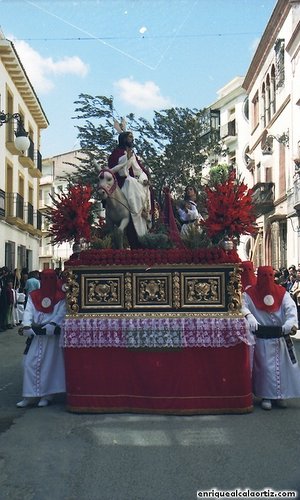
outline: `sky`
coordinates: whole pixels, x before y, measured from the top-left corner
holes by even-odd
[[[258,43],[265,29],[276,4],[276,0],[0,0],[0,26],[5,37],[14,42],[16,49],[49,121],[49,128],[42,131],[41,152],[44,158],[61,154],[80,148],[76,125],[82,124],[75,120],[75,102],[81,93],[97,96],[113,96],[117,118],[130,113],[152,120],[154,110],[158,111],[171,107],[182,107],[202,109],[217,100],[219,90],[235,77],[245,75],[250,64]]]

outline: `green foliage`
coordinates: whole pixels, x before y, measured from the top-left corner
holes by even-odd
[[[91,242],[91,248],[100,249],[111,248],[112,246],[112,240],[110,235],[106,235],[106,236],[102,238],[94,237],[92,241]]]
[[[207,248],[211,246],[212,246],[211,240],[208,237],[205,230],[199,230],[199,228],[193,225],[192,224],[186,236],[182,238],[185,245],[187,247],[191,249],[202,248]]]
[[[161,233],[146,233],[144,236],[139,238],[139,240],[143,248],[154,249],[165,249],[172,248],[172,243],[169,238],[167,234]]]
[[[214,166],[210,169],[209,176],[208,185],[211,187],[216,187],[220,184],[222,184],[228,179],[230,171],[230,167],[226,164],[219,164],[215,166]]]
[[[203,138],[203,116],[206,111],[186,108],[172,108],[160,111],[155,111],[152,123],[141,117],[137,119],[133,113],[126,115],[127,129],[133,131],[135,139],[135,149],[149,171],[152,184],[157,201],[161,203],[163,196],[163,188],[167,185],[175,196],[181,196],[186,184],[193,184],[199,188],[201,184],[201,170],[207,155],[203,153],[203,147],[207,145]],[[83,154],[81,164],[74,173],[70,174],[70,183],[76,183],[91,184],[94,188],[94,194],[96,198],[97,170],[93,163],[94,159],[101,165],[106,166],[108,157],[117,145],[117,133],[114,128],[114,118],[121,122],[121,117],[117,115],[113,105],[113,97],[93,96],[86,94],[80,94],[76,103],[74,119],[82,123],[77,126],[81,149]],[[211,147],[215,146],[212,142]]]

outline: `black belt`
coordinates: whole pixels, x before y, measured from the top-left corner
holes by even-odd
[[[268,339],[277,338],[283,337],[282,327],[278,326],[264,326],[260,325],[259,324],[258,329],[255,333],[256,337],[264,339]]]
[[[282,329],[282,327],[278,327],[266,326],[258,325],[258,329],[255,333],[255,334],[257,338],[268,339],[280,338],[283,337],[285,341],[287,347],[288,353],[292,363],[295,364],[297,363],[297,359],[294,350],[293,342],[289,334],[283,334]]]

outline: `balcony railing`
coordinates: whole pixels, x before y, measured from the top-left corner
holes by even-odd
[[[5,213],[7,217],[13,218],[17,218],[23,220],[24,220],[24,199],[20,194],[16,193],[7,193],[6,202],[6,208]]]
[[[33,205],[31,203],[27,203],[27,205],[25,207],[25,212],[27,212],[26,223],[29,225],[33,226],[34,224],[34,212]]]
[[[2,190],[0,190],[0,217],[5,217],[5,192]]]
[[[300,177],[297,176],[297,178],[295,178],[294,185],[294,208],[296,211],[300,211]]]
[[[228,137],[232,137],[236,136],[236,120],[233,120],[229,122],[222,126],[221,125],[220,134],[220,138],[222,139]]]
[[[220,138],[220,110],[214,110],[209,108],[206,109],[201,118],[202,132],[200,135],[201,137],[201,142],[204,148],[206,146],[210,143],[217,142]]]
[[[253,186],[253,194],[252,198],[255,206],[256,213],[258,217],[267,213],[274,209],[274,201],[275,197],[274,188],[274,183],[267,183],[259,182]]]
[[[27,152],[27,156],[33,161],[34,161],[34,143],[30,137],[29,138],[30,144]]]
[[[37,210],[34,215],[35,215],[35,226],[37,230],[41,231],[42,229],[42,215],[40,211],[38,210]]]
[[[34,147],[34,143],[31,138],[29,138],[30,142],[30,145],[27,154],[19,156],[19,160],[23,167],[28,168],[29,168],[30,175],[34,177],[41,177],[42,169],[42,156],[39,150],[35,150]]]
[[[39,150],[37,150],[36,153],[36,167],[41,173],[42,171],[42,156]]]

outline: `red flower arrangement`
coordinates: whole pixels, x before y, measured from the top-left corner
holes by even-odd
[[[247,234],[255,234],[257,230],[255,222],[256,218],[252,198],[252,190],[248,188],[246,184],[237,179],[235,170],[230,172],[227,180],[222,184],[220,184],[215,187],[206,187],[207,206],[208,216],[206,220],[201,223],[205,228],[208,235],[212,240],[213,243],[217,243],[226,238],[236,238],[239,240],[240,235]]]
[[[91,210],[92,204],[90,201],[92,190],[91,186],[86,186],[76,185],[69,187],[68,192],[56,194],[52,199],[54,205],[47,210],[47,217],[51,224],[49,232],[52,237],[54,244],[60,244],[67,241],[73,241],[78,242],[82,238],[89,242],[91,234],[90,229],[92,221],[92,214]]]
[[[149,266],[165,264],[221,264],[236,263],[241,262],[236,250],[226,251],[221,248],[217,247],[193,249],[184,248],[164,249],[123,249],[90,249],[85,251],[81,251],[79,255],[72,254],[69,261],[65,262],[65,267],[76,265],[76,267],[82,265],[96,266],[119,265],[124,265],[128,266],[135,265],[142,265]]]

